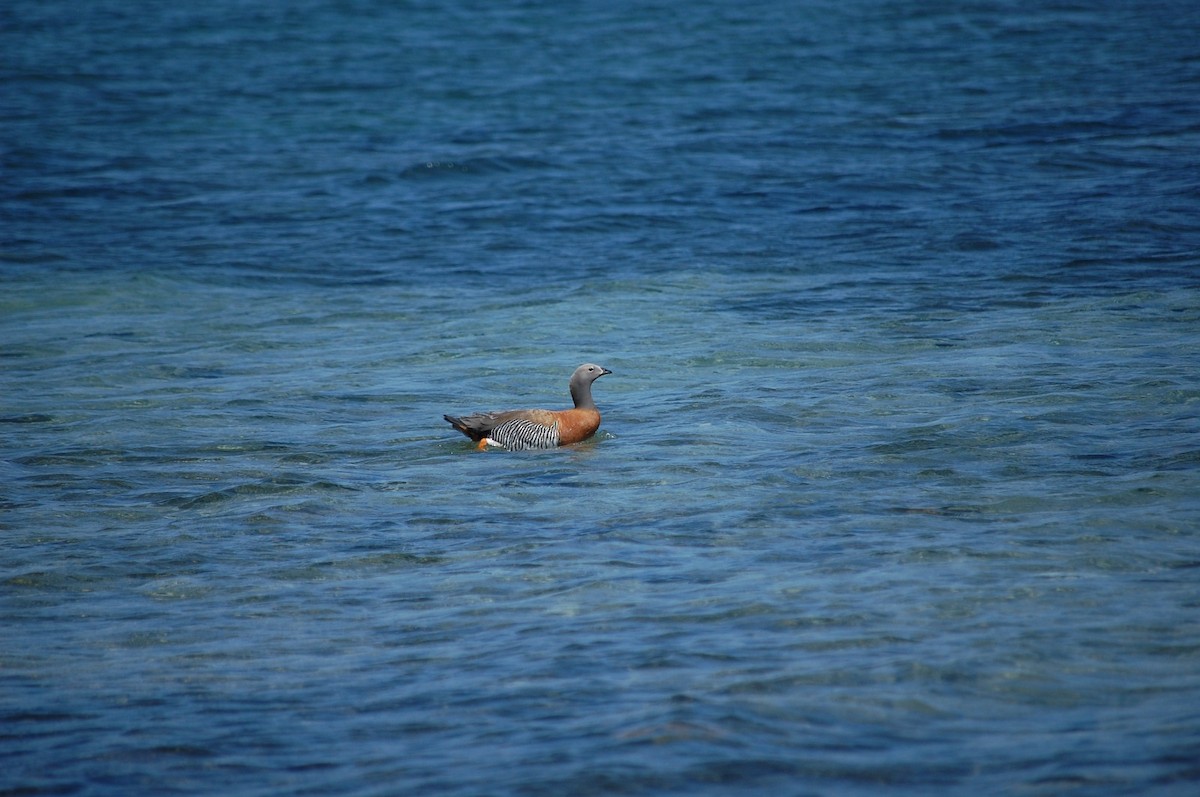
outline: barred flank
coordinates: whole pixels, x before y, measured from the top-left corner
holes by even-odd
[[[510,450],[521,450],[557,447],[559,440],[557,423],[548,427],[530,420],[518,419],[505,422],[497,426],[488,433],[488,437],[496,443]]]

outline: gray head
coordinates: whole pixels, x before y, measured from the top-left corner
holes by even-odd
[[[594,381],[604,375],[612,373],[611,371],[598,365],[586,362],[575,370],[570,381],[570,392],[576,408],[596,408],[591,395],[591,386]]]

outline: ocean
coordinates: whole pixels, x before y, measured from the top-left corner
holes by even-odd
[[[965,2],[462,2],[362,0],[185,4],[11,0],[0,16],[0,795],[559,795],[1194,794],[1200,784],[1200,29],[1197,3]],[[477,451],[441,415],[570,404],[566,380],[583,361],[612,369],[593,389],[604,422],[592,440],[548,452]]]

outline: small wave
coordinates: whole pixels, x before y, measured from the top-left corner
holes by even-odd
[[[462,174],[484,174],[507,173],[549,168],[552,164],[538,159],[514,156],[500,156],[498,157],[479,157],[460,160],[434,160],[424,161],[410,165],[400,172],[400,177],[404,179],[421,179]]]

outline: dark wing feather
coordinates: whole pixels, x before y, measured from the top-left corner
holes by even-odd
[[[497,424],[501,414],[493,413],[478,413],[472,415],[457,417],[444,414],[444,419],[456,429],[477,442],[487,436]]]
[[[518,437],[524,441],[524,447],[540,447],[557,445],[557,417],[555,413],[547,410],[525,410],[495,412],[484,412],[459,417],[444,415],[444,419],[456,429],[477,442],[491,435],[499,427],[512,422],[519,422],[506,431],[524,430],[518,433]],[[553,434],[553,443],[546,442],[548,434]],[[551,431],[542,432],[536,429],[537,425]]]

